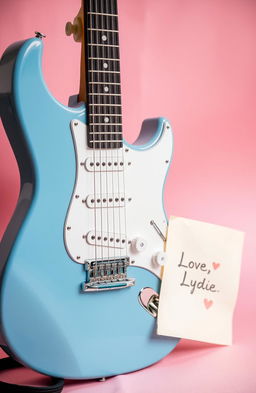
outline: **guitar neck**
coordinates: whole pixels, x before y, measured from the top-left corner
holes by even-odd
[[[119,41],[118,27],[117,0],[86,0],[84,6],[84,34],[85,32],[84,41],[85,60],[84,64],[86,79],[86,96],[88,120],[88,147],[96,149],[114,149],[122,147],[122,118],[120,72]]]

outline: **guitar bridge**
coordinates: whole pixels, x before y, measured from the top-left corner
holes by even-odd
[[[85,265],[86,267],[86,281],[82,285],[82,292],[104,291],[108,290],[123,289],[135,285],[135,278],[127,278],[127,268],[130,263],[128,257],[116,259],[95,261],[89,262]]]

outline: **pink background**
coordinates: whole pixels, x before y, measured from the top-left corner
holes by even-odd
[[[220,347],[183,340],[173,353],[152,367],[127,375],[111,378],[104,383],[96,382],[68,382],[64,392],[153,392],[252,393],[256,391],[255,361],[256,299],[255,285],[256,265],[255,261],[256,181],[256,116],[255,112],[256,94],[256,2],[252,0],[119,0],[124,131],[127,141],[132,142],[138,134],[142,120],[147,117],[162,116],[168,117],[172,123],[175,140],[174,158],[168,179],[165,200],[168,214],[182,216],[228,226],[245,231],[246,235],[241,274],[241,281],[234,321],[234,344],[230,347]],[[69,96],[78,91],[80,46],[64,35],[65,22],[74,18],[80,5],[80,0],[0,0],[0,54],[12,42],[33,36],[36,29],[46,34],[43,65],[46,82],[57,99],[66,104]],[[2,235],[14,208],[18,196],[19,176],[15,160],[2,127],[0,127],[0,235]],[[34,372],[25,373],[20,370],[15,373],[17,381],[40,381]]]

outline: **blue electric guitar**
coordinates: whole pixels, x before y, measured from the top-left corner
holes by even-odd
[[[172,153],[172,134],[168,120],[161,118],[144,121],[140,135],[132,146],[123,139],[122,128],[118,21],[116,0],[88,0],[72,24],[67,23],[66,32],[73,35],[76,41],[82,40],[81,85],[79,98],[71,98],[69,106],[64,106],[49,93],[42,76],[41,61],[43,46],[42,35],[12,45],[5,51],[0,64],[0,108],[2,121],[19,165],[21,181],[19,200],[1,243],[0,254],[0,343],[6,351],[25,365],[48,375],[76,379],[104,377],[140,369],[160,360],[176,346],[178,339],[156,336],[156,319],[162,266],[165,262],[164,245],[167,223],[163,205],[163,188]]]

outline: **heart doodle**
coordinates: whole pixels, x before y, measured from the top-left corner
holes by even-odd
[[[208,309],[213,305],[213,301],[212,300],[204,299],[204,304],[206,308],[207,309]]]
[[[212,264],[214,269],[215,269],[215,270],[219,268],[220,264],[220,263],[213,262]]]

